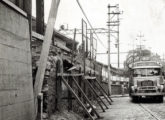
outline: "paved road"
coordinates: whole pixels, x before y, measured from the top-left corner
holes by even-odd
[[[103,120],[165,120],[165,100],[164,103],[150,102],[154,100],[148,99],[150,100],[143,100],[137,103],[133,103],[129,97],[117,97],[112,99],[114,100],[113,105],[109,106],[109,109],[106,110],[106,112],[100,112],[100,115],[104,117]]]

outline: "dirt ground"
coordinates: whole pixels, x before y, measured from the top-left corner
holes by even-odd
[[[73,112],[72,112],[65,111],[61,113],[57,113],[51,116],[50,120],[87,120],[85,119],[79,115]],[[46,119],[42,119],[44,120],[48,120],[48,118],[44,118]],[[44,116],[45,116],[45,115],[44,114]]]

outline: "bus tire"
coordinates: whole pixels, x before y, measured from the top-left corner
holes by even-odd
[[[158,100],[161,104],[163,101],[163,96],[158,96]]]
[[[132,101],[134,102],[138,102],[138,100],[139,100],[137,96],[132,96]]]

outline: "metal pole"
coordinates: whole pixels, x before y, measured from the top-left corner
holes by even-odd
[[[83,60],[84,66],[83,64],[84,70],[84,76],[85,74],[85,62],[86,56],[85,49],[85,45],[84,34],[87,34],[85,33],[84,32],[84,22],[86,26],[86,23],[85,22],[82,18],[82,44],[83,56]],[[88,28],[86,27],[85,25],[86,29]]]
[[[110,68],[110,3],[108,6],[108,81],[109,93],[111,96],[111,82],[110,75],[111,77]]]
[[[117,42],[118,47],[117,45],[118,49],[118,69],[120,66],[120,49],[119,36],[119,24],[117,27],[118,31],[117,29],[118,33],[117,32],[118,37],[118,42],[117,40],[118,44]],[[119,13],[117,16],[117,20],[119,21]]]
[[[43,93],[39,93],[38,98],[38,113],[37,118],[38,120],[42,120],[43,108]]]
[[[135,56],[135,47],[134,38],[133,40],[133,66],[134,68]]]

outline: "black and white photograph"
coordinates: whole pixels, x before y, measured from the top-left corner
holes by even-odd
[[[0,120],[165,120],[165,103],[164,99],[165,93],[165,0],[0,0]]]

